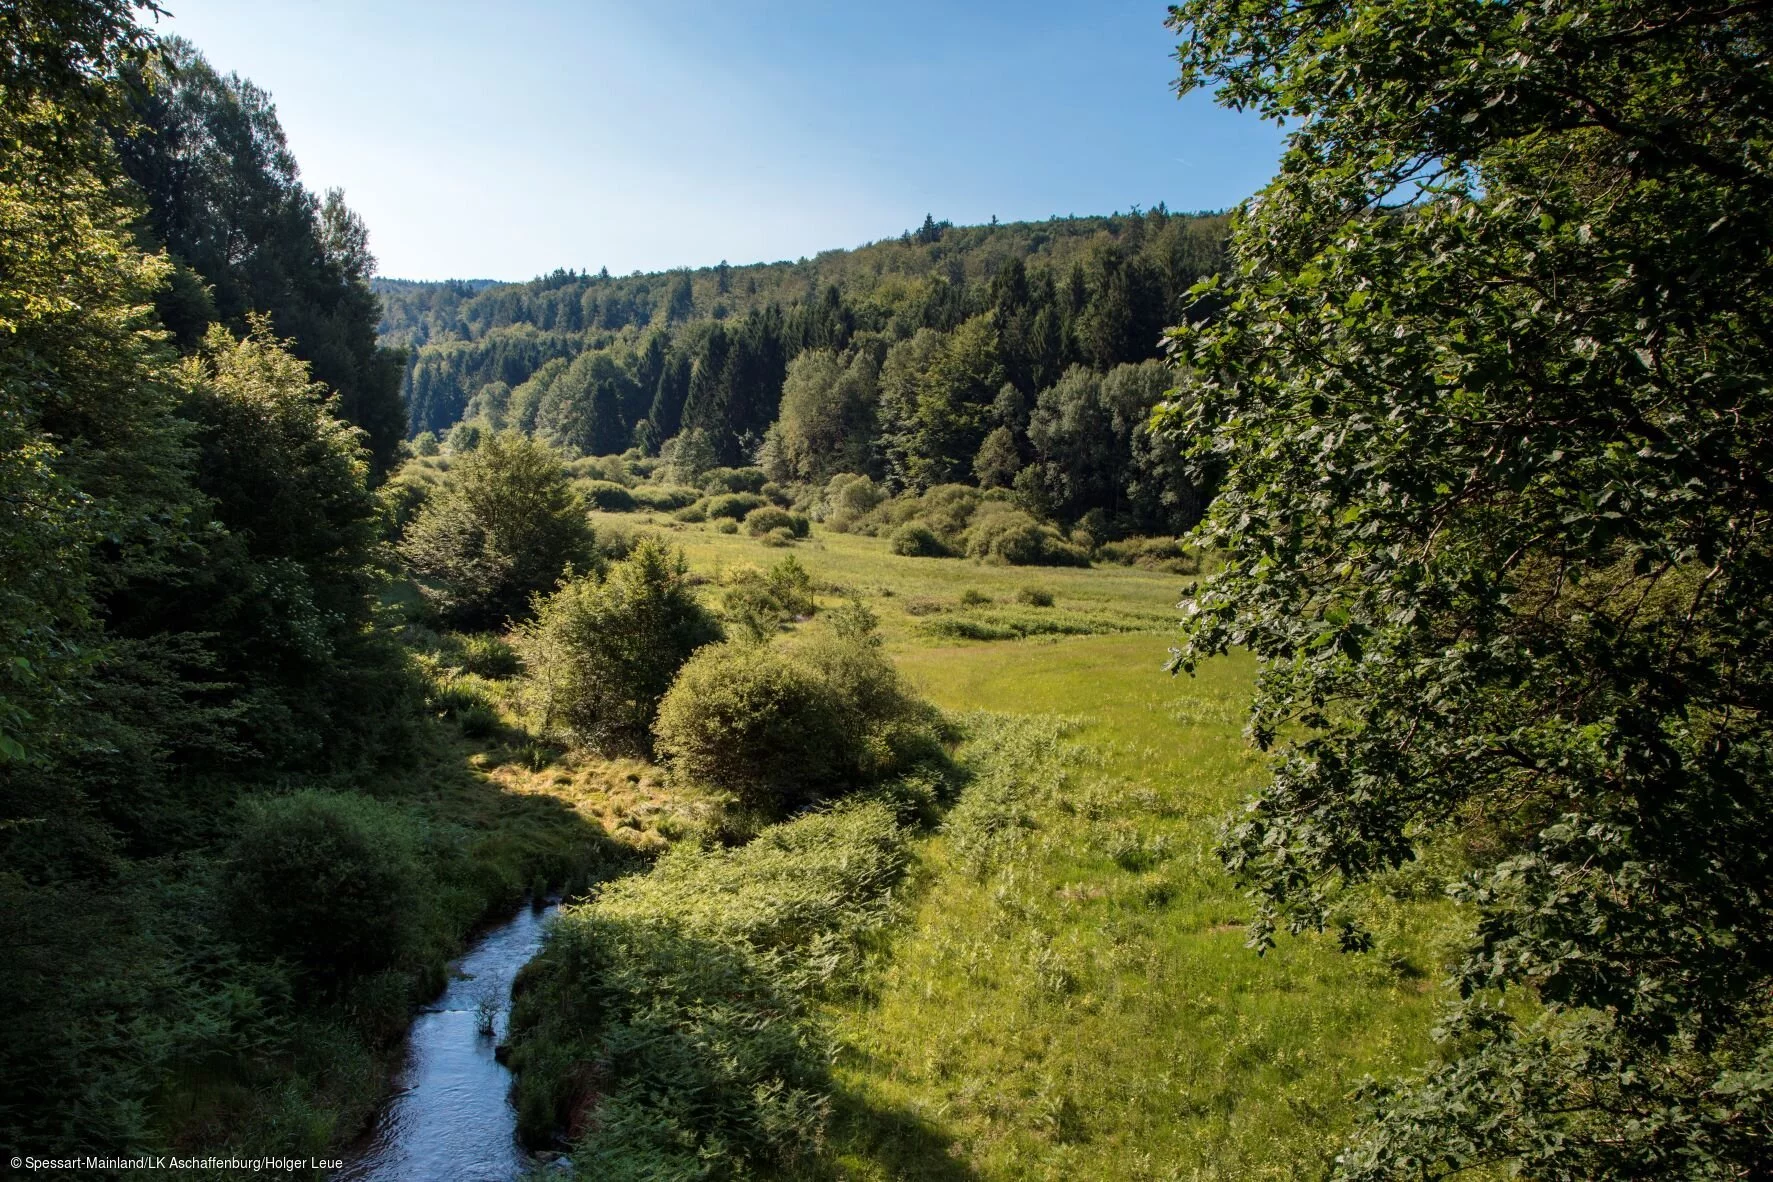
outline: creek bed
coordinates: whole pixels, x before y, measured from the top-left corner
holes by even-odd
[[[540,950],[545,926],[557,907],[551,903],[543,907],[525,906],[509,921],[482,934],[452,967],[451,981],[441,996],[416,1016],[407,1037],[407,1058],[395,1093],[378,1116],[374,1129],[333,1179],[338,1182],[511,1182],[536,1164],[517,1143],[515,1110],[510,1099],[512,1075],[495,1057],[495,1048],[507,1032],[514,976]]]

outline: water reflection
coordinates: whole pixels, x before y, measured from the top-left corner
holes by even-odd
[[[514,975],[539,951],[545,924],[556,908],[552,904],[542,909],[525,907],[509,922],[484,934],[455,966],[458,973],[441,997],[415,1019],[408,1037],[408,1058],[399,1083],[400,1092],[389,1101],[361,1153],[333,1178],[344,1182],[511,1182],[532,1164],[516,1141],[516,1115],[510,1099],[511,1074],[494,1057],[495,1044],[506,1034]]]

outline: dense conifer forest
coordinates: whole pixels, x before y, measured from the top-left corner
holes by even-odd
[[[376,282],[383,299],[382,339],[412,349],[405,388],[413,433],[441,437],[462,422],[531,433],[572,454],[698,455],[703,467],[758,464],[779,484],[821,483],[846,471],[917,491],[949,482],[1015,488],[1042,514],[1072,525],[1089,513],[1098,534],[1177,533],[1194,523],[1202,497],[1138,429],[1170,381],[1157,365],[1163,327],[1213,310],[1190,289],[1224,265],[1224,215],[1172,215],[1161,207],[1120,215],[958,228],[928,216],[914,233],[809,260],[617,277],[563,271],[523,284]]]
[[[1185,1],[1169,11],[1179,80],[1290,129],[1275,179],[1229,213],[1131,212],[967,227],[940,221],[816,258],[619,275],[562,270],[526,283],[379,278],[368,228],[339,192],[307,188],[266,92],[150,26],[140,0],[0,0],[0,1137],[18,1169],[113,1177],[158,1154],[176,1176],[738,1178],[1758,1178],[1773,1150],[1773,201],[1773,4],[1728,0]],[[461,967],[525,924],[541,944],[479,981]],[[426,1021],[455,1051],[432,1062],[407,1042]],[[460,1119],[463,1062],[492,1093]]]

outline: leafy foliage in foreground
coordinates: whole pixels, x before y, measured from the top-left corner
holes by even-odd
[[[1204,538],[1225,551],[1227,568],[1190,598],[1180,663],[1247,645],[1263,659],[1253,733],[1279,750],[1271,783],[1225,830],[1224,856],[1262,903],[1255,934],[1332,925],[1358,947],[1340,889],[1437,849],[1446,887],[1472,906],[1477,931],[1454,974],[1463,1000],[1446,1021],[1445,1061],[1414,1081],[1372,1091],[1373,1115],[1340,1161],[1346,1178],[1416,1177],[1503,1165],[1542,1178],[1748,1175],[1773,1139],[1773,727],[1773,504],[1764,475],[1772,458],[1773,160],[1772,13],[1763,5],[1595,0],[1538,4],[1367,2],[1307,5],[1191,0],[1175,10],[1185,87],[1216,84],[1222,101],[1298,121],[1280,176],[1239,219],[1218,321],[1176,331],[1177,355],[1198,376],[1171,412],[1201,463],[1228,465]]]
[[[360,431],[341,419],[342,401],[245,307],[231,332],[200,317],[181,323],[182,361],[156,311],[189,275],[139,243],[143,211],[106,133],[128,123],[119,75],[141,71],[150,44],[124,0],[55,0],[7,7],[0,77],[0,941],[0,1141],[42,1155],[242,1149],[317,1156],[359,1127],[377,1100],[386,1050],[460,935],[491,906],[507,905],[529,882],[589,878],[610,846],[560,810],[497,797],[445,756],[428,760],[417,738],[448,739],[420,719],[419,679],[378,609],[380,520]],[[391,801],[375,803],[353,792],[372,779]],[[422,788],[389,767],[417,759]]]

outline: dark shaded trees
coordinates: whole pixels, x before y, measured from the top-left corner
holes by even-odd
[[[175,38],[161,43],[158,54],[130,92],[134,98],[130,121],[118,121],[117,148],[125,170],[146,197],[146,232],[187,272],[160,300],[159,309],[176,339],[193,347],[211,317],[244,334],[249,313],[263,313],[320,380],[338,393],[341,414],[365,430],[376,473],[391,465],[408,419],[399,395],[405,357],[400,351],[377,347],[380,303],[367,284],[374,268],[365,228],[336,189],[319,199],[302,184],[269,95],[236,75],[221,76],[187,43]]]

